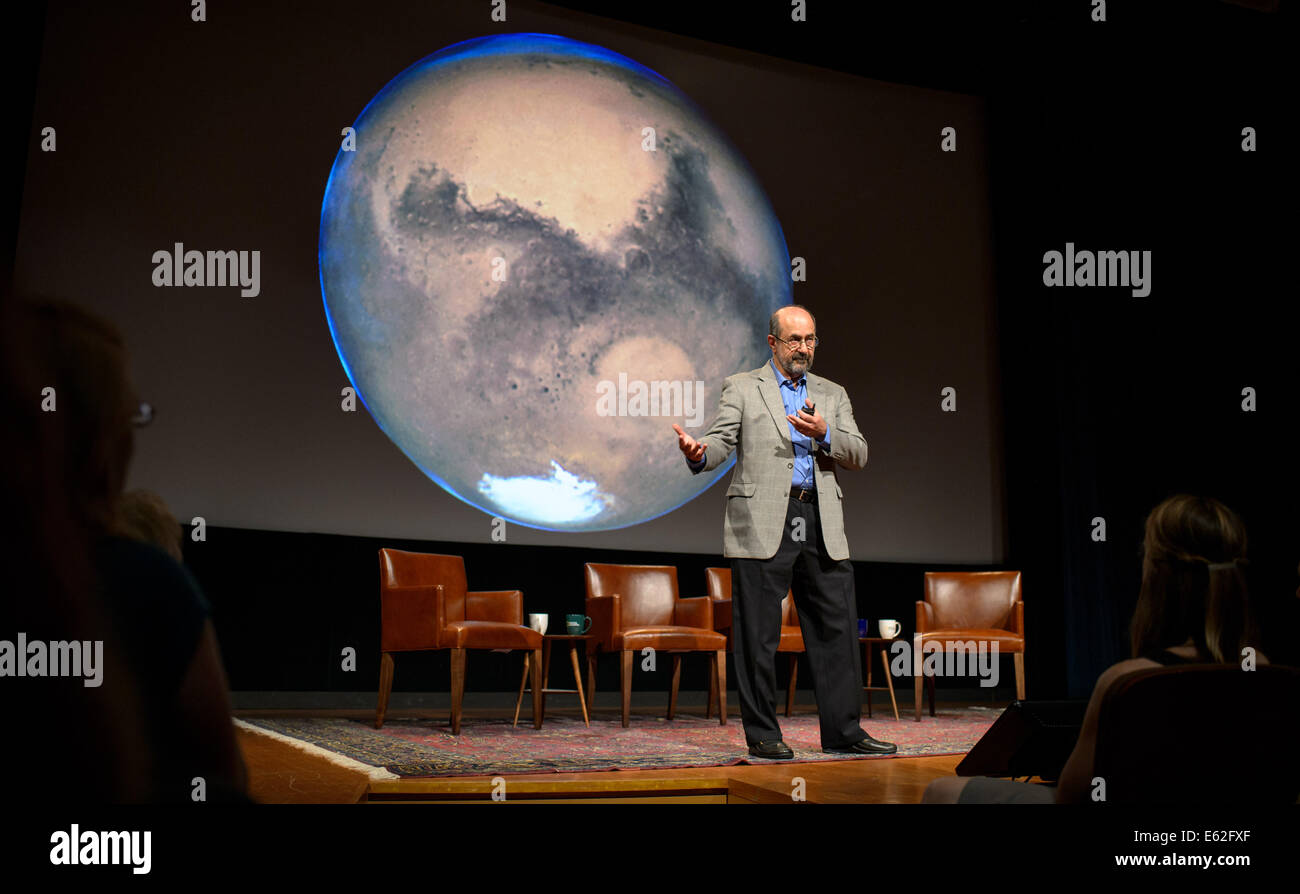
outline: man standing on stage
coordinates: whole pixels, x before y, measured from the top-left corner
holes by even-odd
[[[818,341],[813,316],[802,306],[789,305],[771,315],[768,340],[773,360],[755,370],[725,379],[716,420],[698,441],[675,425],[681,451],[693,473],[715,469],[736,449],[739,458],[728,489],[723,552],[732,562],[733,632],[739,699],[750,755],[787,760],[794,754],[782,740],[776,712],[775,655],[780,636],[782,600],[792,586],[816,694],[824,752],[887,755],[897,751],[896,745],[874,739],[861,729],[861,679],[854,575],[843,527],[842,494],[836,478],[835,464],[854,471],[867,463],[867,443],[856,426],[848,396],[841,385],[808,373]]]

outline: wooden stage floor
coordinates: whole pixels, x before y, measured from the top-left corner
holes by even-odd
[[[561,803],[791,803],[797,790],[808,803],[918,804],[930,780],[951,775],[963,755],[929,757],[763,764],[727,767],[515,775],[506,777],[506,802]],[[265,736],[239,729],[238,736],[249,774],[250,795],[258,802],[289,804],[426,803],[492,803],[493,786],[491,776],[380,781]],[[365,720],[373,717],[373,711],[239,711],[236,716],[334,716]],[[430,717],[445,717],[445,712],[429,712]]]

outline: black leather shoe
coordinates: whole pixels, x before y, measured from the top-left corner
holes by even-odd
[[[792,750],[781,740],[761,742],[750,745],[748,749],[750,755],[766,759],[785,760],[794,758]]]
[[[863,754],[872,755],[893,754],[897,752],[897,744],[877,740],[868,735],[864,739],[846,746],[831,748],[823,748],[824,753],[847,754]]]

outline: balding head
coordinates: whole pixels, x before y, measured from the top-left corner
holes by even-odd
[[[777,310],[770,316],[768,341],[776,365],[786,376],[793,380],[801,379],[811,367],[815,348],[805,340],[815,338],[816,332],[815,320],[807,309],[799,305],[788,305]],[[794,339],[804,340],[792,347],[789,342]]]
[[[779,339],[788,337],[788,333],[798,328],[800,334],[815,331],[815,320],[805,307],[798,305],[788,305],[778,309],[769,317],[769,334]]]

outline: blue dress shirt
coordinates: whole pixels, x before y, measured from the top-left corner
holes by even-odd
[[[792,486],[812,490],[816,488],[814,454],[817,449],[811,438],[798,432],[793,425],[787,422],[795,455],[795,459],[792,474]],[[778,383],[784,407],[787,415],[797,415],[797,411],[805,407],[807,394],[805,377],[801,377],[797,383],[785,378],[773,360],[770,364]],[[829,425],[825,437],[820,443],[829,450]]]

